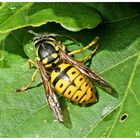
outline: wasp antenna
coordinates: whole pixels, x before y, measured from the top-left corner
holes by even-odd
[[[79,46],[79,44],[77,40],[67,35],[61,35],[55,34],[58,36],[62,36],[71,40],[76,44]]]
[[[24,27],[27,31],[35,36],[39,36],[40,35],[27,27]]]
[[[65,35],[62,35],[65,37],[70,39],[76,44],[79,46],[79,44],[76,39],[73,38],[69,36]]]
[[[39,34],[34,32],[33,30],[29,30],[27,31],[35,36],[38,36]]]

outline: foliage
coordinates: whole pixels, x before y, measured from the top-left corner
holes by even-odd
[[[139,4],[129,3],[2,3],[0,10],[0,44],[0,76],[1,74],[0,83],[1,90],[0,95],[0,136],[3,137],[138,137],[135,132],[140,132],[139,124],[140,108],[140,97],[139,93],[140,71],[140,19],[140,15]],[[28,57],[25,53],[27,47],[31,46],[33,36],[24,29],[25,26],[32,26],[32,29],[37,32],[52,32],[70,36],[75,39],[80,43],[80,47],[74,44],[68,46],[69,50],[74,50],[87,44],[96,36],[100,36],[100,47],[95,55],[90,59],[90,68],[96,71],[117,90],[119,97],[118,99],[114,98],[97,88],[99,96],[99,101],[97,104],[86,107],[80,107],[62,99],[60,99],[66,117],[64,124],[54,121],[52,113],[47,105],[43,87],[40,83],[39,73],[36,79],[36,81],[31,89],[21,94],[16,94],[16,89],[27,84],[30,79],[34,69],[29,69],[27,62]],[[89,53],[90,49],[74,57],[82,57]],[[66,39],[62,38],[66,45],[70,42]],[[120,118],[127,113],[127,117],[123,120]],[[104,19],[100,25],[101,19]]]

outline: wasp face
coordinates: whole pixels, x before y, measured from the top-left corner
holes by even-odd
[[[55,36],[56,38],[56,34],[52,34],[44,33],[46,34],[39,35],[34,38],[35,47],[38,45],[36,44],[46,41],[55,41],[56,40]]]
[[[37,43],[38,45],[38,43],[46,40],[45,38],[47,38],[45,36],[41,35],[39,36],[37,36],[34,38],[35,48]]]

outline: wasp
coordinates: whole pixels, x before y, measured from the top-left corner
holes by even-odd
[[[17,92],[22,92],[28,89],[34,81],[37,72],[40,71],[41,77],[42,82],[44,86],[47,100],[49,105],[53,112],[54,116],[58,121],[63,122],[64,118],[62,111],[57,98],[56,94],[63,96],[70,101],[71,101],[77,104],[84,105],[85,105],[98,102],[98,97],[95,89],[95,85],[97,85],[102,89],[111,95],[115,96],[116,91],[102,78],[95,72],[86,66],[84,64],[85,61],[93,55],[96,51],[99,45],[98,42],[99,38],[97,37],[93,40],[86,46],[78,50],[75,50],[71,52],[67,52],[66,46],[61,42],[57,39],[58,34],[53,34],[49,33],[41,34],[36,33],[30,30],[29,32],[35,35],[34,40],[34,46],[36,50],[36,59],[34,60],[28,60],[30,67],[32,64],[36,66],[36,69],[32,76],[32,80],[29,82],[27,86],[17,89]],[[77,59],[73,58],[73,55],[80,53],[89,48],[93,46],[94,45],[96,46],[94,50],[83,58],[81,59]]]

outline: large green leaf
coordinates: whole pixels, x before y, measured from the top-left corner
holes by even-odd
[[[122,92],[121,102],[111,114],[98,123],[88,133],[85,137],[140,137],[138,134],[140,129],[139,130],[140,122],[139,124],[140,108],[140,98],[139,93],[140,71],[140,32],[139,34],[140,29],[139,25],[140,23],[139,16],[140,18],[139,4],[127,4],[124,6],[124,4],[113,4],[107,5],[109,4],[99,4],[101,5],[93,4],[92,6],[96,5],[98,10],[102,13],[104,21],[109,24],[104,24],[100,29],[96,29],[99,33],[104,30],[103,36],[105,36],[103,41],[103,45],[107,47],[108,45],[114,47],[109,47],[114,52],[107,53],[106,57],[102,60],[107,70],[101,70],[101,74],[111,69],[113,79],[117,78],[117,82],[119,83],[120,97]],[[119,13],[115,13],[109,14],[108,11],[114,11],[113,7],[117,6]],[[112,8],[106,10],[106,13],[103,12],[105,7],[108,7],[112,5]],[[114,64],[111,66],[107,66],[108,60]],[[128,78],[127,83],[124,84],[123,80]],[[126,115],[126,119],[121,118]],[[131,12],[130,8],[134,10]],[[112,30],[108,30],[109,27]],[[127,8],[130,10],[126,10]],[[122,15],[122,11],[124,10]],[[123,6],[125,7],[122,9]]]
[[[69,114],[65,115],[66,120],[64,125],[54,120],[52,113],[46,103],[45,98],[44,89],[40,84],[39,73],[32,88],[22,94],[18,94],[15,92],[17,88],[27,84],[31,76],[34,69],[29,70],[28,66],[26,62],[27,58],[22,48],[30,43],[32,36],[23,29],[17,30],[7,34],[1,34],[0,39],[1,44],[0,51],[0,65],[2,69],[0,69],[0,85],[1,89],[0,96],[0,136],[3,137],[136,137],[135,131],[139,131],[140,99],[139,93],[140,65],[140,26],[139,28],[140,18],[139,13],[130,17],[125,19],[122,12],[120,14],[123,19],[115,22],[111,22],[103,24],[92,30],[85,30],[75,33],[63,29],[60,25],[51,23],[40,27],[41,28],[34,29],[39,32],[43,32],[45,28],[50,32],[57,32],[61,31],[65,34],[69,35],[76,39],[80,43],[80,47],[84,46],[92,40],[94,36],[99,36],[101,45],[95,56],[91,60],[90,67],[96,71],[117,90],[119,97],[117,100],[98,88],[99,100],[97,104],[86,107],[81,107],[73,104],[67,101],[61,103],[64,109],[68,108]],[[78,56],[74,57],[82,57],[91,51],[90,49],[85,51]],[[67,47],[71,50],[79,48],[77,45],[71,45]],[[129,115],[124,121],[120,121],[121,116],[125,114]],[[126,9],[131,13],[132,12],[131,8]],[[105,15],[99,9],[100,14]],[[70,115],[70,121],[68,116],[68,115]],[[125,7],[128,4],[124,4]],[[65,43],[67,43],[67,39]]]
[[[128,19],[135,16],[138,16],[140,12],[139,4],[137,3],[118,3],[112,2],[114,3],[86,3],[87,5],[96,9],[97,9],[102,16],[103,22],[101,23],[116,22],[122,20]]]
[[[101,21],[101,18],[94,8],[90,8],[90,7],[83,3],[34,3],[3,3],[0,8],[0,33],[8,32],[15,29],[27,26],[39,26],[47,23],[48,22],[54,22],[59,23],[65,28],[72,31],[78,31],[84,28],[93,28],[97,26]]]

